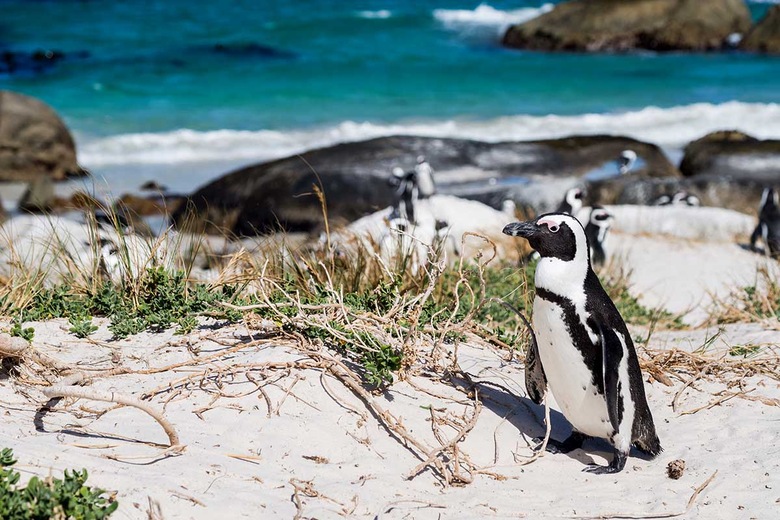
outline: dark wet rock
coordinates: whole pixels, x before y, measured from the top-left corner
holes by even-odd
[[[537,50],[570,51],[626,51],[634,49],[643,49],[655,51],[688,50],[711,50],[724,48],[730,34],[747,32],[751,26],[750,14],[743,0],[708,0],[705,8],[700,0],[571,0],[557,5],[553,10],[527,22],[510,27],[504,36],[503,44],[510,47]]]
[[[295,58],[296,54],[285,50],[253,42],[240,42],[238,43],[218,43],[213,45],[200,47],[198,49],[220,55],[232,57],[249,59],[253,58],[264,59],[288,59]]]
[[[603,203],[612,203],[623,189],[622,182],[633,179],[680,176],[658,147],[627,138],[610,136],[589,136],[529,142],[486,143],[471,140],[397,136],[343,144],[241,169],[218,179],[196,191],[186,207],[194,211],[193,222],[208,233],[260,234],[278,230],[311,232],[322,229],[324,222],[322,205],[314,189],[320,186],[325,196],[329,221],[332,225],[349,222],[390,205],[396,195],[387,182],[394,167],[412,170],[418,156],[423,155],[434,169],[438,192],[481,201],[499,209],[508,198],[521,207],[531,207],[535,211],[551,210],[557,205],[566,189],[574,185],[599,183]],[[630,173],[620,177],[618,159],[624,149],[633,149],[640,157]],[[183,225],[188,213],[183,207],[172,216],[177,225]],[[620,185],[612,190],[607,189],[608,184],[620,181]]]
[[[154,180],[150,180],[142,184],[139,189],[143,191],[165,192],[168,188],[165,186],[160,184]]]
[[[63,61],[79,59],[84,59],[89,57],[89,53],[83,52],[65,53],[59,50],[49,49],[39,49],[31,52],[27,51],[20,51],[4,50],[0,51],[0,74],[15,75],[33,75],[49,71]]]
[[[184,200],[183,196],[173,195],[169,196],[155,195],[143,197],[131,194],[126,194],[121,196],[117,204],[122,207],[125,212],[129,212],[139,216],[167,215],[176,211]]]
[[[765,53],[780,54],[780,5],[776,5],[769,8],[765,16],[756,24],[742,41],[740,47],[745,50]]]
[[[650,205],[658,198],[663,195],[672,195],[679,192],[684,191],[698,198],[703,206],[709,206],[729,209],[756,216],[763,191],[769,184],[753,179],[734,179],[730,177],[716,176],[705,176],[676,179],[651,179],[639,180],[627,186],[621,193],[614,203],[619,204],[629,204]]]
[[[0,90],[0,181],[31,181],[40,177],[45,177],[55,180],[63,180],[69,177],[87,175],[86,171],[77,164],[75,145],[70,132],[64,123],[54,110],[40,100],[14,92]]]
[[[92,195],[82,191],[76,191],[68,197],[54,197],[50,204],[50,210],[55,213],[62,213],[72,211],[93,211],[100,208],[104,208],[105,204]]]
[[[751,180],[766,184],[776,183],[780,182],[780,140],[761,140],[737,131],[722,131],[712,133],[690,143],[686,146],[680,168],[682,175],[689,177],[718,177]]]

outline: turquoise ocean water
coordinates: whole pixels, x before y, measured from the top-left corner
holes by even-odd
[[[234,167],[334,143],[396,133],[466,137],[488,140],[548,138],[577,133],[611,133],[629,135],[658,143],[675,155],[684,143],[717,128],[740,128],[761,137],[780,137],[780,58],[729,52],[709,54],[551,54],[501,49],[500,36],[508,24],[529,19],[551,8],[552,2],[492,0],[488,3],[460,1],[400,0],[334,1],[214,0],[204,3],[187,0],[117,2],[0,0],[0,52],[31,52],[41,49],[62,52],[64,56],[42,70],[0,74],[0,86],[42,98],[62,115],[76,135],[81,162],[114,192],[129,190],[151,177],[186,192]],[[754,17],[759,18],[772,2],[748,2]]]

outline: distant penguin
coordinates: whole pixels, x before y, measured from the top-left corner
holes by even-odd
[[[419,195],[419,191],[415,179],[414,173],[408,173],[399,167],[394,167],[392,171],[392,176],[389,181],[391,185],[396,186],[396,199],[393,206],[392,217],[399,218],[414,224],[415,222],[415,211]]]
[[[776,256],[780,255],[780,201],[777,192],[772,188],[766,188],[763,192],[759,208],[758,223],[751,236],[750,243],[752,251],[757,251],[756,242],[760,237],[763,242],[765,250],[767,255]]]
[[[701,205],[700,199],[694,195],[691,194],[686,191],[677,191],[672,197],[672,205],[688,206],[697,207]]]
[[[618,166],[619,174],[622,175],[627,174],[631,169],[637,159],[637,154],[632,150],[628,149],[623,151],[622,151],[618,160]]]
[[[501,211],[508,216],[512,218],[516,218],[516,213],[517,207],[515,202],[511,199],[505,199],[502,203]]]
[[[566,193],[563,199],[555,212],[561,213],[565,213],[576,216],[577,212],[582,208],[583,204],[582,197],[583,199],[583,191],[579,188],[570,188]]]
[[[614,219],[612,214],[601,206],[595,205],[591,210],[588,221],[584,229],[590,249],[590,253],[591,263],[597,267],[603,266],[606,260],[606,253],[604,247],[604,243],[608,231],[611,226]]]
[[[658,197],[652,202],[652,205],[659,206],[666,206],[670,205],[679,206],[686,206],[697,207],[701,205],[701,201],[697,196],[693,195],[686,191],[681,190],[671,195],[665,194]]]
[[[426,161],[424,156],[421,155],[417,157],[417,163],[415,167],[415,178],[419,191],[419,197],[422,199],[428,198],[436,193],[436,189],[433,177],[433,169],[430,164]]]
[[[672,201],[672,197],[669,195],[665,194],[659,196],[653,200],[652,205],[657,206],[664,206],[671,205]]]
[[[530,397],[539,404],[545,395],[548,384],[563,414],[573,426],[572,434],[563,442],[551,440],[547,448],[554,452],[567,452],[580,448],[586,437],[606,438],[615,448],[615,455],[608,466],[589,465],[583,471],[599,474],[620,472],[624,467],[632,444],[653,457],[662,451],[644,391],[641,371],[631,336],[618,310],[603,288],[590,263],[588,251],[588,241],[581,223],[568,214],[551,213],[530,221],[509,224],[502,230],[506,235],[524,237],[541,256],[535,275],[536,294],[533,306],[533,327],[536,332],[538,349],[529,353],[531,364],[527,359],[526,384]]]

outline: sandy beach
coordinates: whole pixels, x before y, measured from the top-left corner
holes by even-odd
[[[277,1],[53,2],[2,0],[0,44],[0,520],[38,518],[95,520],[330,519],[647,519],[766,520],[780,518],[780,0],[544,0]],[[540,333],[539,363],[562,402],[534,403],[525,384],[526,353],[534,351],[528,321],[534,311]],[[610,439],[588,438],[582,448],[556,455],[538,447],[566,439],[573,429],[562,410],[580,431]],[[604,288],[628,326],[628,336],[583,262],[586,246]],[[550,212],[569,213],[582,222],[587,242],[569,217],[549,216],[546,228],[510,224]],[[634,342],[654,427],[647,422],[629,339]],[[623,468],[629,440],[655,454],[654,428],[664,450],[653,459],[633,447]],[[550,231],[551,249],[517,237]]]
[[[609,460],[610,447],[595,440],[569,455],[534,455],[532,438],[545,435],[544,409],[526,398],[522,363],[503,350],[466,340],[439,353],[441,371],[411,370],[408,378],[379,393],[355,390],[339,370],[333,352],[278,337],[276,323],[247,316],[242,323],[226,326],[204,317],[198,330],[180,337],[171,330],[111,342],[106,319],[95,319],[100,329],[84,341],[68,333],[67,319],[35,322],[34,350],[96,375],[89,389],[141,397],[165,415],[177,432],[180,445],[172,450],[161,426],[141,410],[83,399],[65,399],[44,414],[39,407],[47,402],[33,374],[2,378],[0,395],[5,411],[1,431],[4,446],[13,448],[23,476],[57,474],[65,469],[87,467],[91,483],[114,494],[121,506],[112,518],[593,518],[772,518],[780,512],[780,453],[776,447],[779,380],[738,364],[742,360],[777,359],[780,327],[776,319],[726,325],[703,324],[714,301],[725,299],[728,292],[755,281],[758,268],[777,264],[739,247],[729,232],[705,240],[615,229],[608,247],[630,272],[631,289],[642,303],[684,314],[685,329],[655,330],[631,325],[643,362],[666,367],[660,376],[645,370],[646,392],[664,450],[654,461],[632,454],[624,471],[613,476],[582,473],[585,464]],[[551,399],[551,437],[563,439],[570,428]],[[683,459],[685,470],[677,481],[667,477],[667,464]],[[728,354],[735,346],[760,346],[760,352],[748,358]],[[673,368],[674,360],[686,353],[706,361]],[[100,378],[100,372],[120,367],[130,373]],[[406,440],[385,425],[400,425]],[[429,355],[432,345],[420,344],[419,350]]]

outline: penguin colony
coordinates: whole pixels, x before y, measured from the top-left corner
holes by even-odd
[[[607,439],[614,446],[615,455],[608,466],[590,465],[583,471],[599,474],[619,472],[624,468],[631,446],[651,456],[659,454],[662,450],[646,399],[638,360],[631,337],[622,318],[591,267],[588,239],[583,227],[572,215],[551,212],[531,221],[509,224],[503,230],[504,234],[526,238],[541,257],[535,273],[536,294],[533,306],[533,327],[536,333],[538,350],[528,353],[526,364],[526,386],[530,397],[537,403],[541,403],[549,386],[563,414],[573,426],[572,434],[564,442],[552,441],[547,446],[551,451],[564,453],[580,448],[585,438],[594,437]]]

